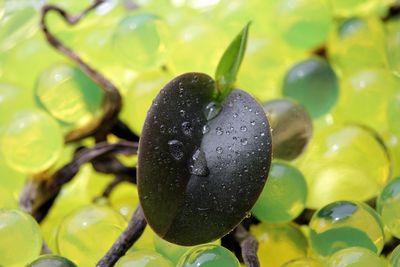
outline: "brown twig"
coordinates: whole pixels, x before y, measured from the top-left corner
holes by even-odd
[[[258,243],[257,239],[253,236],[245,229],[243,225],[239,225],[235,230],[234,234],[235,238],[239,243],[241,248],[241,252],[243,260],[247,267],[260,267],[259,259],[258,258],[257,253],[258,247]]]
[[[81,166],[98,158],[118,154],[131,155],[137,153],[138,143],[123,141],[120,142],[111,144],[104,142],[96,144],[93,148],[85,148],[78,151],[71,162],[65,165],[53,174],[45,173],[40,174],[39,178],[35,177],[29,180],[23,189],[20,198],[20,207],[25,211],[29,213],[39,222],[41,222],[47,214],[63,185],[72,180],[72,179],[78,172]]]
[[[91,67],[85,62],[73,51],[65,45],[49,31],[46,21],[46,15],[53,11],[57,13],[70,25],[75,25],[88,13],[106,1],[104,0],[96,0],[88,7],[80,13],[74,16],[70,15],[66,11],[59,7],[54,5],[47,5],[43,6],[42,11],[40,25],[43,32],[48,42],[57,50],[76,63],[77,63],[81,70],[85,73],[97,84],[104,90],[105,94],[103,105],[103,115],[101,119],[93,122],[85,127],[71,131],[65,137],[65,142],[70,142],[82,139],[89,136],[95,135],[99,141],[104,141],[106,135],[116,123],[118,119],[118,115],[122,106],[122,100],[117,87],[96,70]]]
[[[129,249],[140,237],[144,231],[147,224],[141,206],[139,205],[136,210],[131,219],[126,229],[112,246],[105,256],[97,263],[96,267],[112,267],[117,262],[119,258],[123,256]]]

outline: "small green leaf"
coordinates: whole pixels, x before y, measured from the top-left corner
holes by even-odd
[[[250,24],[250,21],[236,37],[225,51],[218,65],[215,76],[216,84],[218,95],[217,100],[222,101],[229,93],[233,89],[233,85],[236,79],[236,77],[245,53],[248,36],[248,32]]]

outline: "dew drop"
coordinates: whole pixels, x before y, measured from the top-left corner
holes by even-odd
[[[183,110],[183,109],[179,111],[181,116],[184,117],[186,113],[185,110]]]
[[[265,134],[266,133],[262,132],[261,131],[260,136],[265,136]]]
[[[190,122],[183,122],[181,126],[182,128],[182,132],[187,136],[191,136],[193,132],[193,128]]]
[[[223,152],[223,151],[222,147],[218,147],[217,146],[216,151],[218,154],[222,154]]]
[[[256,123],[254,120],[249,123],[254,126]]]
[[[180,160],[182,159],[184,155],[183,148],[183,144],[181,141],[175,140],[172,140],[168,141],[169,150],[172,157],[176,160]]]
[[[189,165],[189,172],[193,175],[205,177],[206,176],[209,174],[209,170],[208,168],[206,159],[204,151],[200,150],[202,149],[197,149],[192,156],[191,161]]]
[[[166,131],[166,129],[164,125],[162,125],[164,124],[160,125],[160,133],[165,133]]]
[[[221,127],[217,127],[216,130],[217,135],[222,135],[223,133],[223,131]]]
[[[246,138],[241,138],[240,142],[241,142],[242,145],[247,145],[248,141]]]
[[[220,112],[222,108],[219,104],[214,102],[210,102],[206,107],[204,112],[207,120],[211,120],[217,116]]]
[[[202,133],[205,134],[209,132],[210,128],[208,125],[204,125],[202,129]]]
[[[233,115],[234,118],[237,118],[238,116],[237,112],[236,114],[235,112]]]
[[[242,132],[246,132],[247,131],[247,127],[245,126],[241,126],[240,129]]]

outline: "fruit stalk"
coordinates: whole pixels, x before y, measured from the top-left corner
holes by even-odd
[[[102,88],[105,93],[103,105],[104,112],[102,118],[89,124],[85,127],[73,130],[65,136],[65,142],[68,143],[74,141],[80,140],[86,137],[95,135],[97,141],[104,141],[106,136],[117,122],[118,120],[118,115],[122,106],[122,98],[116,86],[99,72],[90,66],[85,62],[71,49],[67,47],[52,33],[50,31],[46,22],[46,16],[51,12],[56,12],[70,25],[75,25],[91,11],[92,11],[106,1],[104,0],[95,0],[93,3],[80,13],[74,16],[70,15],[63,9],[55,5],[47,5],[43,6],[41,16],[40,26],[49,44],[77,64],[83,72],[87,75],[97,84]]]

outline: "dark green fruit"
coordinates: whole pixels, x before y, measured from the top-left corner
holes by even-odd
[[[158,235],[171,242],[182,245],[193,245],[209,242],[222,237],[238,225],[250,211],[262,190],[268,174],[271,160],[271,136],[269,124],[262,107],[248,94],[241,90],[235,89],[219,104],[213,103],[215,95],[215,83],[209,75],[198,73],[187,73],[176,78],[166,85],[154,101],[148,113],[140,140],[138,168],[138,184],[140,201],[146,218],[149,224]]]

